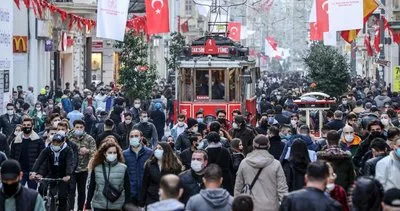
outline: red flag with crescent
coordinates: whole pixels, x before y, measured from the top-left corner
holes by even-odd
[[[316,13],[317,27],[320,32],[329,32],[329,24],[328,5],[328,0],[316,0]]]
[[[145,0],[146,13],[147,23],[147,32],[149,35],[153,34],[164,33],[168,33],[169,31],[169,17],[168,0]]]
[[[229,22],[228,25],[228,37],[234,41],[240,41],[241,27],[241,23],[239,22]]]

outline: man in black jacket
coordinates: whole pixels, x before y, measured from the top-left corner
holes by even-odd
[[[0,151],[4,153],[8,156],[9,156],[9,152],[10,150],[9,145],[7,139],[7,138],[4,134],[0,132]]]
[[[102,141],[108,136],[114,136],[117,141],[122,149],[127,149],[128,147],[128,143],[124,140],[123,142],[120,136],[116,133],[114,131],[114,121],[111,119],[107,119],[104,124],[104,132],[98,135],[98,136],[96,140],[96,144],[97,150],[100,146]]]
[[[182,163],[185,167],[185,169],[190,169],[191,161],[192,157],[192,153],[197,149],[202,149],[204,146],[204,142],[202,141],[202,137],[200,133],[192,133],[191,135],[190,133],[189,139],[192,145],[191,146],[191,147],[186,149],[180,153],[179,157],[181,158]]]
[[[125,112],[124,115],[124,122],[119,123],[116,129],[117,134],[120,135],[121,139],[121,141],[125,142],[127,144],[123,150],[127,149],[129,145],[129,134],[133,127],[133,118],[132,113],[128,112]]]
[[[371,143],[370,147],[371,149],[373,158],[370,159],[366,161],[363,169],[362,174],[364,176],[375,176],[375,168],[377,163],[383,158],[387,156],[387,146],[386,141],[380,138],[375,138]]]
[[[67,202],[69,187],[68,183],[72,175],[73,171],[73,152],[72,150],[65,141],[65,137],[59,134],[55,134],[53,138],[51,143],[49,147],[45,148],[41,153],[35,163],[32,169],[31,175],[32,179],[37,178],[39,179],[43,177],[48,178],[62,178],[64,182],[57,184],[51,184],[51,188],[58,184],[59,210],[67,210]]]
[[[190,197],[199,193],[201,189],[205,189],[202,179],[206,166],[207,168],[208,162],[208,156],[205,150],[197,150],[192,153],[190,168],[179,175],[184,191],[181,198],[180,199],[181,202],[186,204]]]
[[[15,114],[15,109],[13,104],[12,103],[8,103],[6,107],[7,111],[7,113],[0,116],[0,128],[4,134],[8,137],[9,136],[13,133],[17,124],[21,124],[22,123],[22,119],[19,115]]]
[[[279,160],[285,147],[285,143],[282,142],[280,137],[279,134],[279,129],[276,127],[273,126],[268,129],[267,135],[270,141],[270,146],[269,150],[268,150],[270,154],[274,156],[275,159]]]
[[[22,170],[24,174],[21,183],[24,186],[27,181],[28,187],[32,189],[37,189],[37,184],[35,181],[29,180],[29,174],[36,160],[41,152],[44,148],[44,143],[37,133],[33,131],[32,126],[33,128],[33,120],[29,118],[24,118],[22,125],[22,131],[24,132],[16,136],[11,146],[10,158],[17,160],[21,164]]]
[[[334,113],[334,120],[326,124],[326,126],[332,130],[334,130],[338,131],[344,127],[345,125],[342,119],[343,119],[343,112],[338,110],[337,109]]]
[[[310,164],[307,169],[306,179],[307,183],[305,188],[297,191],[292,192],[288,195],[284,197],[279,210],[282,211],[301,211],[305,210],[310,211],[317,211],[321,210],[340,211],[341,209],[341,205],[325,193],[327,183],[329,176],[329,168],[326,162],[322,161],[317,161]]]
[[[187,123],[188,126],[183,133],[180,134],[177,139],[175,144],[175,148],[178,152],[182,152],[186,149],[190,148],[191,147],[191,143],[189,139],[189,135],[190,137],[191,133],[195,133],[198,132],[198,123],[196,119],[192,118],[188,118]]]

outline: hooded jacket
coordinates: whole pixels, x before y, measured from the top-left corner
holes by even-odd
[[[339,144],[339,146],[342,150],[347,151],[349,151],[353,157],[356,153],[356,150],[357,152],[359,146],[362,141],[360,137],[356,135],[354,135],[354,139],[349,143],[347,143],[344,137],[341,140]]]
[[[375,101],[378,108],[382,108],[384,104],[391,101],[391,100],[392,99],[387,96],[379,95],[375,97],[374,100]]]
[[[352,162],[351,157],[351,153],[348,151],[344,151],[337,146],[331,146],[326,149],[317,153],[318,160],[324,160],[331,163],[335,172],[337,176],[335,183],[341,186],[346,190],[352,185],[355,178],[355,171]]]
[[[221,188],[216,188],[218,189],[209,189],[201,190],[199,194],[197,194],[190,198],[187,204],[186,209],[188,211],[208,211],[212,210],[225,211],[230,211],[232,206],[233,198],[226,190]]]
[[[288,191],[285,175],[282,167],[279,161],[274,159],[274,157],[266,150],[261,150],[257,149],[248,154],[246,158],[241,163],[237,173],[234,194],[236,196],[240,195],[243,188],[246,184],[250,185],[260,168],[263,168],[256,182],[252,189],[252,195],[254,203],[254,210],[275,211],[279,209],[279,202],[282,201],[283,197]]]
[[[183,211],[184,209],[184,204],[179,201],[176,199],[166,199],[168,200],[164,200],[157,202],[156,202],[148,206],[147,209],[149,211]]]

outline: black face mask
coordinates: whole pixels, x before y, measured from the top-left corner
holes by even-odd
[[[168,143],[173,150],[174,148],[174,142],[168,142]]]
[[[30,134],[32,130],[32,128],[30,127],[23,127],[22,129],[23,133],[28,134]]]
[[[370,133],[370,135],[372,139],[377,138],[381,138],[383,136],[381,132],[375,131],[374,131]]]
[[[2,183],[2,188],[4,193],[7,198],[8,198],[14,195],[18,190],[19,186],[19,182],[10,184]]]

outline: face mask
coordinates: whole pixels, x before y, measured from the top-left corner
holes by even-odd
[[[140,104],[134,104],[134,108],[138,109],[139,107],[140,109]]]
[[[51,145],[50,146],[52,150],[52,151],[57,152],[61,150],[61,146],[57,146]]]
[[[280,100],[281,98],[281,96],[277,96],[277,100]]]
[[[193,127],[192,130],[192,132],[196,133],[197,131],[198,133],[198,127]]]
[[[2,188],[7,198],[13,196],[18,190],[19,186],[19,182],[10,184],[2,183]]]
[[[238,129],[239,127],[237,123],[235,121],[232,125],[232,126],[234,129]]]
[[[286,135],[282,137],[285,138],[283,139],[290,140],[291,136],[292,135]]]
[[[343,106],[344,105],[347,105],[347,101],[342,101]]]
[[[148,122],[148,117],[144,117],[146,118],[142,118],[143,123],[144,122]]]
[[[178,122],[178,126],[181,127],[185,126],[184,125],[184,122]]]
[[[192,160],[191,163],[191,169],[196,172],[200,172],[203,168],[203,165],[201,161],[196,160]]]
[[[130,145],[134,147],[135,148],[137,148],[140,144],[140,139],[138,137],[134,137],[129,139],[130,143]]]
[[[53,104],[49,104],[48,106],[50,109],[53,108],[54,105]]]
[[[174,142],[168,142],[168,143],[173,150],[174,148]]]
[[[370,134],[372,138],[376,138],[381,136],[381,132],[375,131],[374,132],[370,132],[372,133]]]
[[[74,133],[74,135],[78,136],[82,136],[83,135],[83,131],[81,130],[75,130]]]
[[[125,120],[126,125],[127,124],[129,124],[133,121],[131,120]]]
[[[54,121],[53,123],[53,127],[57,127],[60,122],[61,121]]]
[[[196,149],[203,149],[204,145],[204,142],[202,141],[196,144]]]
[[[268,121],[271,125],[274,121],[274,117],[268,117]]]
[[[64,131],[58,131],[57,134],[64,136],[66,135],[66,132]]]
[[[389,120],[387,119],[382,119],[380,120],[383,125],[385,126],[389,125]]]
[[[350,143],[351,142],[354,140],[354,135],[345,135],[345,138],[346,142]]]
[[[32,130],[32,128],[30,127],[23,127],[22,129],[23,133],[28,134],[30,134]]]
[[[22,132],[15,131],[14,134],[16,136],[17,136]]]
[[[36,110],[39,111],[41,110],[41,107],[36,107]]]
[[[157,148],[154,152],[154,156],[159,160],[161,160],[163,156],[163,152],[165,151],[158,149]]]
[[[204,119],[202,118],[197,118],[197,122],[200,123],[202,123]]]
[[[14,112],[13,110],[9,110],[8,109],[7,114],[11,116],[12,114],[13,116]]]
[[[109,162],[114,162],[117,158],[117,154],[106,154],[106,160]]]
[[[400,148],[397,148],[395,151],[396,156],[399,158],[400,158]]]
[[[297,123],[297,120],[291,120],[291,124],[294,125],[298,124]]]
[[[326,185],[326,192],[328,192],[328,193],[332,191],[335,187],[335,184],[334,183],[330,183]]]

